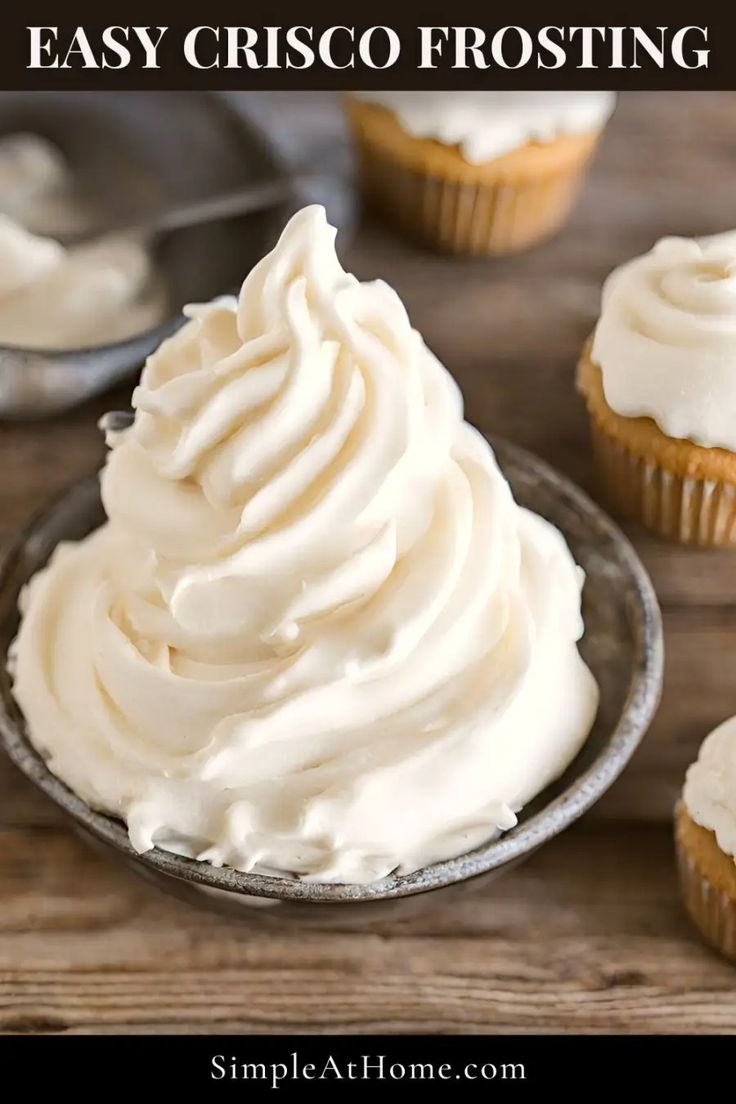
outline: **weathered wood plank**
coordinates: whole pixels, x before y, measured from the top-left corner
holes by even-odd
[[[595,828],[585,825],[573,829],[515,871],[467,899],[407,921],[378,923],[365,932],[346,932],[335,922],[328,931],[238,925],[172,901],[92,853],[63,831],[10,830],[0,833],[0,882],[4,890],[0,917],[0,1030],[335,1031],[730,1031],[736,1029],[736,997],[732,969],[699,944],[684,917],[676,894],[670,833],[662,827]]]

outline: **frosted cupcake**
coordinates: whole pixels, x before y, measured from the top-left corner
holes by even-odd
[[[578,382],[590,414],[594,447],[606,492],[614,507],[665,536],[704,546],[736,546],[736,233],[727,233],[700,241],[666,237],[647,254],[615,270],[604,284],[601,317],[579,363]]]
[[[393,92],[351,92],[346,104],[358,151],[363,187],[367,200],[400,228],[432,246],[456,253],[487,254],[513,253],[539,241],[556,231],[566,218],[602,130],[616,101],[613,92],[535,91],[511,92],[477,91]]]
[[[697,760],[688,770],[683,796],[676,812],[676,840],[679,871],[685,903],[691,917],[706,940],[724,955],[736,962],[736,718],[731,718],[714,731],[703,743]]]
[[[597,686],[579,654],[581,575],[559,531],[517,506],[487,442],[464,421],[459,389],[413,328],[397,295],[384,282],[361,283],[341,269],[322,207],[296,214],[273,251],[247,277],[238,300],[227,298],[189,309],[190,322],[149,358],[134,397],[133,427],[113,437],[101,489],[108,522],[80,543],[63,545],[24,595],[22,621],[14,651],[14,689],[32,740],[54,772],[91,805],[123,819],[138,852],[158,847],[230,867],[335,882],[367,882],[463,853],[514,825],[518,811],[566,768],[586,738],[597,708]]]

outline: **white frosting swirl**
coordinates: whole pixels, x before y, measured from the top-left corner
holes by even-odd
[[[683,795],[686,807],[692,819],[701,826],[714,832],[720,849],[736,861],[736,716],[724,722],[710,734],[702,744],[697,761],[688,768]]]
[[[241,869],[271,870],[329,881],[367,881],[463,852],[514,824],[516,812],[566,767],[589,731],[597,705],[597,687],[579,655],[581,577],[559,532],[517,506],[485,440],[464,421],[458,387],[414,331],[396,294],[382,282],[362,284],[341,269],[322,207],[295,215],[274,250],[246,279],[240,297],[189,309],[191,321],[149,359],[134,397],[136,423],[114,439],[101,485],[109,522],[80,544],[63,547],[28,589],[15,655],[15,690],[35,744],[48,754],[51,768],[91,804],[125,818],[134,847],[143,852],[153,844]]]
[[[660,240],[650,252],[616,269],[604,284],[601,316],[596,328],[592,351],[593,360],[601,367],[606,400],[613,410],[626,417],[650,416],[665,434],[708,447],[719,446],[736,452],[736,231],[697,241],[673,237]]]
[[[165,297],[159,282],[155,280],[150,259],[145,248],[131,237],[108,237],[66,250],[57,241],[32,234],[0,213],[0,344],[36,349],[73,349],[115,342],[149,329],[161,321],[165,310]]]
[[[59,149],[46,139],[34,134],[21,132],[0,137],[0,211],[30,229],[38,231],[41,226],[53,225],[57,232],[67,227],[73,228],[80,220],[85,208],[75,187],[73,177]]]
[[[603,91],[546,91],[382,91],[354,92],[350,95],[385,107],[392,111],[406,132],[416,138],[432,139],[448,146],[458,146],[465,160],[474,164],[486,162],[532,142],[548,143],[560,136],[585,134],[601,129],[615,107],[615,93]]]

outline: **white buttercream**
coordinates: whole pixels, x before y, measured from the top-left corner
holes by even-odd
[[[53,236],[88,231],[102,218],[77,184],[59,149],[38,135],[19,133],[0,138],[0,343],[34,349],[72,349],[110,343],[144,331],[161,322],[166,310],[166,296],[144,244],[130,237],[112,236],[66,250]]]
[[[697,761],[688,768],[684,790],[684,800],[691,818],[701,826],[714,832],[717,841],[722,851],[736,860],[736,716],[724,722],[710,734],[702,744]]]
[[[606,400],[613,410],[626,417],[649,416],[670,437],[690,440],[699,445],[736,450],[736,231],[698,240],[671,237],[660,240],[650,252],[616,269],[604,284],[601,315],[595,333],[591,356],[601,369]]]
[[[160,322],[164,312],[165,296],[155,280],[147,250],[132,238],[110,237],[66,250],[57,241],[32,234],[5,216],[0,215],[0,344],[37,349],[71,349],[111,343],[144,331]]]
[[[135,424],[114,438],[101,486],[109,522],[81,543],[63,546],[28,588],[15,653],[15,691],[33,739],[56,773],[92,805],[125,819],[137,850],[158,846],[220,864],[329,881],[368,881],[464,852],[512,826],[521,807],[563,771],[585,739],[595,714],[598,689],[579,655],[581,575],[558,531],[516,505],[487,443],[464,419],[458,387],[412,328],[398,296],[383,282],[361,283],[341,269],[323,208],[311,207],[292,218],[275,249],[247,277],[238,300],[226,299],[190,309],[190,322],[150,357],[134,395]]]
[[[448,146],[458,146],[468,163],[484,163],[531,142],[548,143],[560,136],[585,134],[601,129],[615,107],[615,93],[603,91],[369,91],[350,94],[390,109],[406,132],[416,138],[432,139]]]
[[[57,233],[72,219],[77,222],[80,212],[80,203],[75,191],[71,174],[61,153],[52,143],[38,135],[23,133],[0,136],[0,211],[29,228],[36,229],[39,223],[49,225],[50,221],[57,225]]]

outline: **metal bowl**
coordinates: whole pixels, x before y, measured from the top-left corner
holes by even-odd
[[[663,652],[660,612],[652,584],[631,545],[600,508],[568,480],[533,455],[498,438],[491,443],[518,501],[553,522],[563,532],[578,563],[586,571],[583,605],[586,630],[580,649],[599,683],[601,698],[597,720],[584,746],[562,777],[522,810],[517,826],[499,838],[458,858],[433,864],[406,876],[391,876],[375,883],[352,885],[318,884],[218,868],[155,848],[140,856],[133,851],[123,823],[91,809],[52,774],[26,737],[23,718],[12,696],[5,663],[0,661],[0,739],[13,762],[95,841],[168,890],[231,912],[260,908],[264,915],[322,921],[337,909],[341,921],[375,919],[379,909],[399,911],[439,900],[439,890],[477,888],[485,879],[509,867],[563,830],[596,802],[625,767],[647,729],[658,704],[662,680]],[[38,516],[0,560],[0,657],[5,655],[18,626],[17,602],[19,591],[32,574],[44,564],[60,539],[80,539],[103,520],[97,476],[79,483]]]
[[[229,192],[255,181],[285,175],[285,168],[260,131],[214,94],[189,92],[89,92],[9,92],[0,94],[0,136],[27,131],[47,139],[62,152],[81,191],[94,197],[104,223],[106,215],[112,225],[125,216]],[[288,213],[286,204],[278,209],[165,234],[154,246],[154,259],[166,290],[170,313],[158,326],[120,341],[78,350],[33,350],[0,344],[0,416],[8,418],[37,417],[64,410],[109,387],[139,369],[143,359],[183,322],[181,309],[186,303],[206,301],[239,284],[243,276],[273,243]]]

